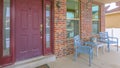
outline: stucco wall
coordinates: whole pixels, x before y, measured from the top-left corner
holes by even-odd
[[[106,21],[105,19],[106,24],[106,28],[120,28],[120,13],[114,13],[112,14],[107,14],[105,17]]]

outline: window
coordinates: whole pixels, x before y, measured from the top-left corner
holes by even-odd
[[[93,4],[92,7],[92,34],[98,34],[100,29],[99,30],[100,18],[100,13],[99,15],[100,11],[99,9],[100,9],[99,5]]]
[[[46,47],[49,48],[50,48],[50,7],[51,9],[50,5],[46,5]]]
[[[3,13],[4,11],[3,16],[3,56],[7,56],[10,55],[10,0],[4,0],[4,8]]]
[[[79,10],[80,6],[79,3],[80,5],[79,0],[67,0],[67,15],[66,13],[67,21],[67,38],[72,38],[76,35],[79,35],[79,24],[80,20],[79,22],[80,19],[79,16],[80,18],[79,14],[80,16],[79,12],[80,14]]]

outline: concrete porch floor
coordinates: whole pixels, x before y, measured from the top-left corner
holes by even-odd
[[[120,47],[118,53],[115,46],[111,46],[111,51],[109,52],[106,51],[108,50],[104,50],[104,54],[102,53],[102,49],[99,49],[99,55],[97,56],[95,56],[96,52],[95,54],[96,50],[94,48],[94,53],[95,53],[93,58],[92,65],[93,66],[89,67],[88,59],[88,55],[82,54],[78,57],[77,61],[74,61],[73,59],[73,55],[70,55],[62,58],[58,58],[57,60],[53,62],[54,59],[54,57],[38,60],[34,62],[27,63],[19,65],[14,65],[6,67],[3,68],[35,68],[46,63],[51,67],[49,68],[120,68]],[[48,62],[48,61],[52,61],[52,62]]]
[[[57,59],[57,61],[50,63],[49,64],[50,68],[120,68],[120,49],[118,53],[116,50],[116,47],[115,46],[111,46],[112,49],[111,50],[109,53],[105,50],[104,54],[102,54],[102,51],[99,51],[99,55],[97,56],[94,55],[93,62],[92,60],[92,65],[93,66],[89,67],[88,59],[88,55],[81,54],[78,58],[78,60],[76,61],[73,60],[73,55],[68,56],[61,58]]]

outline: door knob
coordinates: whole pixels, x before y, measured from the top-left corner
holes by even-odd
[[[42,28],[43,28],[41,23],[40,28],[40,33],[42,36]]]

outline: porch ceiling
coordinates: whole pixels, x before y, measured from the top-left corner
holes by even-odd
[[[105,4],[107,3],[116,2],[120,1],[120,0],[94,0]]]

